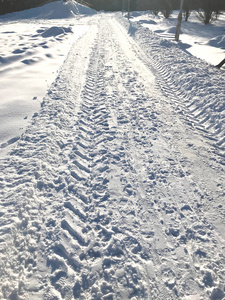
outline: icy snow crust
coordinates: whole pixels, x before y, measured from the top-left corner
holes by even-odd
[[[0,264],[1,268],[0,299],[184,299],[224,299],[224,257],[225,238],[224,229],[225,151],[224,138],[224,101],[225,90],[224,73],[185,53],[177,44],[160,38],[149,30],[135,23],[129,23],[118,14],[99,14],[81,21],[88,28],[74,44],[57,77],[45,97],[39,112],[33,116],[30,124],[9,155],[0,161],[1,208],[0,213]]]

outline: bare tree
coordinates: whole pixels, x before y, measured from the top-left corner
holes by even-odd
[[[187,0],[185,1],[184,2],[183,9],[184,13],[183,11],[185,21],[188,21],[188,19],[191,13],[191,11],[193,8],[193,1],[191,0]]]
[[[197,16],[199,20],[201,20],[204,24],[208,24],[211,23],[217,19],[220,12],[220,0],[201,0],[200,3],[200,7],[197,12]]]
[[[166,19],[170,17],[173,11],[173,9],[172,4],[170,0],[163,0],[165,1],[161,1],[161,8],[160,10],[163,15]]]

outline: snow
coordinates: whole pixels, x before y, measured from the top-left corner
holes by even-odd
[[[180,39],[180,46],[185,48],[191,54],[204,60],[213,65],[217,65],[218,63],[224,59],[225,53],[224,51],[225,47],[224,34],[225,24],[225,14],[220,15],[218,20],[211,24],[206,25],[202,24],[196,16],[195,12],[192,12],[188,20],[188,22],[182,21]],[[143,26],[150,29],[161,37],[170,40],[174,40],[176,30],[177,18],[177,12],[174,12],[170,18],[166,20],[162,15],[155,16],[154,14],[143,12],[135,12],[132,16],[132,21],[136,21]]]
[[[1,75],[1,126],[0,195],[0,299],[149,299],[216,300],[225,298],[224,250],[225,246],[224,217],[225,159],[225,89],[224,70],[220,70],[187,52],[191,37],[185,42],[176,43],[168,36],[174,34],[174,21],[142,21],[149,14],[137,12],[130,22],[119,13],[102,13],[63,19],[12,19],[10,14],[1,20]],[[218,22],[218,36],[213,43],[212,31],[199,33],[202,47],[218,48],[223,39]],[[153,26],[156,30],[146,28],[146,24]],[[47,87],[42,80],[49,80]]]
[[[19,137],[24,131],[34,113],[38,111],[43,98],[47,90],[56,77],[59,69],[66,57],[72,44],[88,30],[88,26],[80,24],[77,20],[84,14],[87,16],[93,15],[95,11],[74,2],[67,2],[57,1],[41,7],[20,12],[5,15],[0,18],[0,28],[1,32],[0,39],[1,46],[0,59],[0,83],[1,91],[0,114],[1,123],[0,134],[0,155],[5,155],[10,147]]]

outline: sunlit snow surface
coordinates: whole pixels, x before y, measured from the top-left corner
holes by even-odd
[[[89,9],[86,15],[76,15],[78,6],[74,3],[57,2],[31,12],[34,19],[27,20],[23,11],[19,21],[18,14],[1,17],[1,44],[5,44],[1,51],[1,122],[2,134],[0,168],[0,299],[21,300],[107,300],[219,300],[225,298],[225,230],[225,86],[224,69],[220,70],[187,52],[191,42],[179,43],[174,42],[174,20],[159,22],[157,30],[151,31],[143,25],[157,23],[145,13],[134,13],[130,22],[119,13],[96,13]],[[203,42],[212,48],[223,43],[223,35],[219,29],[218,35],[209,35]],[[45,20],[40,19],[40,9],[46,11]],[[66,19],[52,19],[61,15]]]
[[[43,98],[50,85],[56,77],[60,66],[65,59],[72,44],[88,30],[88,26],[82,24],[82,21],[77,21],[82,17],[94,14],[96,11],[73,2],[56,1],[56,2],[37,8],[15,13],[5,15],[0,17],[0,88],[1,92],[0,109],[0,118],[1,122],[0,131],[0,156],[8,152],[10,145],[15,142],[25,129],[34,112],[38,111]]]
[[[56,1],[45,6],[20,12],[5,15],[0,17],[0,41],[1,45],[0,56],[0,87],[1,91],[0,112],[1,125],[0,130],[0,155],[4,155],[9,151],[10,147],[19,137],[26,127],[34,112],[38,111],[41,102],[48,88],[57,75],[58,69],[63,62],[73,42],[86,32],[89,28],[81,23],[83,22],[78,20],[82,17],[95,14],[96,11],[73,2],[68,2]],[[205,26],[199,22],[193,12],[188,22],[183,22],[180,36],[181,48],[188,51],[192,54],[214,65],[219,63],[225,56],[225,40],[224,36],[225,20],[223,14],[215,24]],[[153,31],[161,37],[170,40],[174,40],[176,21],[176,13],[169,20],[165,20],[161,15],[156,17],[150,13],[140,12],[133,12],[131,20],[137,22]]]

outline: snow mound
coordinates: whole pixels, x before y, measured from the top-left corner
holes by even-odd
[[[152,25],[158,24],[153,20],[142,20],[142,19],[138,21],[138,23],[143,24],[154,24]]]
[[[171,26],[173,27],[170,27],[164,31],[167,33],[174,34],[176,33],[176,26]],[[181,29],[180,32],[181,35],[183,33]]]
[[[12,13],[4,15],[0,17],[0,20],[5,18],[10,19],[27,19],[31,18],[40,19],[57,19],[72,18],[76,16],[77,15],[92,15],[96,13],[96,11],[92,9],[77,3],[76,1],[71,0],[66,2],[62,1],[55,1],[40,7],[30,9],[19,12]]]
[[[206,45],[207,45],[220,48],[225,49],[225,35],[220,35],[216,37],[211,39],[207,42],[206,41]]]
[[[62,34],[64,34],[68,32],[72,32],[72,29],[70,28],[62,27],[54,26],[50,28],[49,28],[42,33],[41,36],[45,38],[47,37],[51,37],[56,36]]]

